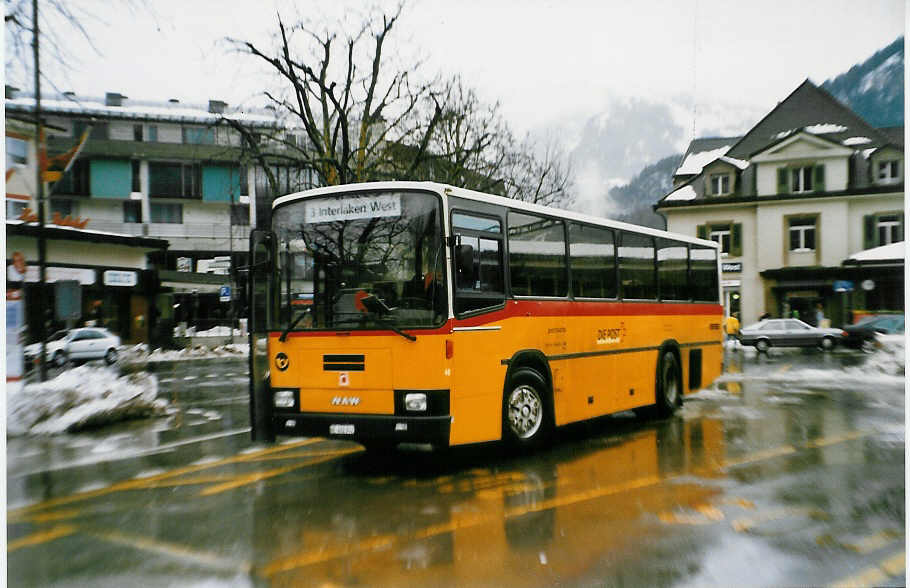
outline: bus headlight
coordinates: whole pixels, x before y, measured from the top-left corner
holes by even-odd
[[[294,390],[275,390],[273,397],[273,403],[276,408],[293,408],[295,403]]]
[[[405,395],[405,409],[408,411],[427,411],[427,397],[425,393],[410,393]]]

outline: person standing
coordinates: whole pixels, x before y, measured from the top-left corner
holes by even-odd
[[[727,336],[727,341],[736,340],[740,329],[740,323],[737,316],[738,313],[733,313],[724,321],[724,330]]]

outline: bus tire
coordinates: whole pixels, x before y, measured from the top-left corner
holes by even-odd
[[[538,371],[526,367],[517,369],[509,378],[503,397],[503,438],[508,444],[521,448],[539,447],[549,438],[553,427],[553,421],[549,388],[544,379]]]
[[[658,415],[662,417],[670,416],[678,409],[682,402],[682,389],[679,363],[673,351],[666,349],[662,351],[658,365],[656,386],[657,406]]]

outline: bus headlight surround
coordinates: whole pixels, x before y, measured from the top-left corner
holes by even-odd
[[[275,390],[273,396],[273,403],[276,408],[293,408],[295,404],[294,390]]]
[[[409,393],[405,395],[405,408],[407,411],[418,412],[425,412],[427,409],[427,395],[424,393]]]

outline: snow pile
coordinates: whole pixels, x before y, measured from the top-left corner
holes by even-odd
[[[719,158],[725,155],[732,145],[727,145],[717,149],[689,154],[685,159],[683,163],[676,171],[674,175],[692,175],[700,173],[704,167]]]
[[[174,336],[183,337],[183,336],[204,337],[225,337],[233,335],[236,336],[242,336],[247,334],[238,328],[231,329],[229,326],[217,326],[205,331],[195,331],[190,328],[183,328],[179,327],[174,327]]]
[[[156,377],[143,372],[130,374],[121,377],[112,369],[85,365],[64,372],[54,379],[47,382],[28,384],[17,390],[10,390],[7,399],[7,435],[12,436],[31,434],[53,434],[76,431],[134,418],[141,418],[163,414],[167,405],[166,401],[157,399],[158,385]]]
[[[139,344],[121,349],[121,363],[127,366],[133,366],[150,362],[169,361],[175,361],[232,357],[242,358],[248,355],[249,343],[231,344],[222,345],[211,348],[201,345],[175,350],[156,349],[150,352],[147,344]]]

